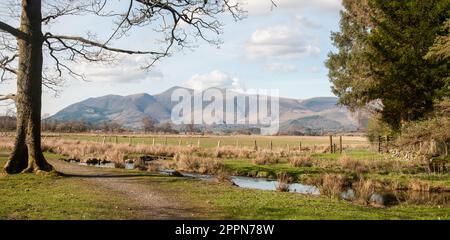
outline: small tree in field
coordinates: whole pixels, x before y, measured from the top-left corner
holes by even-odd
[[[150,117],[146,117],[142,119],[142,125],[144,133],[155,132],[156,128],[156,122]]]
[[[231,0],[130,0],[126,1],[110,0],[7,0],[0,2],[3,12],[10,12],[9,16],[0,18],[0,60],[1,80],[17,80],[17,92],[13,94],[4,93],[0,96],[0,100],[14,100],[17,110],[17,118],[16,135],[12,152],[4,169],[5,173],[52,171],[53,167],[47,162],[41,150],[41,103],[43,85],[51,89],[66,77],[83,78],[83,73],[77,72],[73,66],[81,61],[96,62],[114,61],[121,54],[147,56],[147,61],[142,64],[143,69],[147,69],[160,59],[169,55],[171,48],[189,46],[196,40],[203,40],[211,44],[221,43],[215,36],[221,33],[222,25],[217,16],[227,13],[237,20],[241,18],[244,13],[236,2]],[[115,26],[106,39],[97,39],[93,33],[82,35],[71,35],[59,34],[51,31],[51,25],[57,22],[65,22],[68,16],[71,18],[91,16],[110,20]],[[158,50],[128,49],[113,46],[113,42],[131,35],[136,28],[145,29],[152,33],[161,33],[165,36]]]

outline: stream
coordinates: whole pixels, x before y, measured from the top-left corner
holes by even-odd
[[[257,178],[237,176],[231,176],[231,181],[237,186],[241,188],[271,191],[276,191],[276,189],[278,182],[274,180],[270,180],[265,178]],[[298,183],[294,183],[289,185],[289,191],[295,193],[315,195],[320,195],[320,191],[317,187]],[[212,175],[205,175],[193,173],[188,173],[182,172],[181,174],[185,177],[187,177],[209,181],[214,181],[215,177]],[[173,170],[163,170],[159,172],[166,175],[169,175],[175,171]]]
[[[402,203],[412,204],[443,205],[449,208],[450,193],[448,192],[439,193],[427,192],[405,191],[396,191],[387,193],[379,192],[371,193],[367,199],[368,203],[383,206],[387,206],[396,205]],[[268,191],[276,191],[278,181],[265,178],[258,178],[238,176],[231,176],[231,181],[237,186],[244,189],[252,189]],[[305,194],[317,196],[321,195],[319,187],[297,183],[289,184],[289,192],[301,194]],[[180,172],[182,176],[206,181],[214,181],[216,176],[195,173]],[[357,198],[357,194],[354,189],[349,188],[340,193],[340,199],[348,201],[355,201]],[[91,166],[105,168],[115,168],[115,163],[95,164],[96,165],[77,162],[70,162],[85,166]],[[165,175],[172,175],[176,170],[160,170],[159,173]],[[125,163],[125,169],[134,169],[134,163]]]

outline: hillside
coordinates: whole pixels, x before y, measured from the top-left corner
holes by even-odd
[[[171,101],[172,92],[179,88],[174,87],[164,92],[156,95],[150,95],[145,93],[127,96],[109,95],[101,97],[88,99],[68,106],[49,118],[50,120],[65,121],[83,121],[95,124],[99,124],[105,122],[115,122],[120,124],[129,129],[141,129],[142,119],[146,117],[150,117],[160,123],[169,122],[171,115],[171,110],[175,103]],[[281,132],[299,132],[304,133],[311,132],[315,133],[325,131],[355,131],[358,127],[357,121],[347,109],[337,106],[337,98],[329,97],[300,100],[285,98],[280,98],[280,110]]]

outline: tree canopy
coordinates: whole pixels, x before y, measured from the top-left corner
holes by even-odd
[[[93,63],[101,62],[111,64],[121,55],[142,55],[144,60],[141,64],[143,69],[149,69],[155,62],[168,55],[176,48],[188,47],[198,40],[213,44],[219,44],[223,23],[218,19],[220,15],[228,14],[235,20],[241,19],[245,13],[237,2],[232,0],[136,0],[118,1],[96,0],[28,0],[14,1],[0,1],[3,11],[0,16],[0,83],[7,80],[16,80],[17,89],[16,93],[0,93],[0,100],[14,100],[17,109],[16,134],[13,150],[4,168],[5,173],[52,171],[53,167],[46,161],[41,149],[41,125],[42,91],[43,84],[51,89],[63,80],[69,77],[84,79],[84,73],[73,68],[83,61]],[[156,48],[135,49],[135,46],[117,46],[117,40],[129,37],[137,28],[148,33],[159,33],[163,36],[158,43]],[[94,32],[78,33],[68,22],[72,19],[80,19],[88,16],[95,17],[99,24],[111,22],[114,27],[107,36],[99,37]],[[57,31],[50,26],[60,21],[66,24],[67,28]],[[82,28],[88,28],[83,24]]]
[[[341,14],[340,32],[332,33],[332,39],[338,51],[330,53],[327,63],[333,91],[340,99],[341,104],[349,106],[352,110],[369,106],[380,112],[383,120],[395,130],[399,130],[404,122],[422,120],[432,110],[435,101],[441,99],[448,93],[445,79],[448,74],[448,58],[442,57],[442,54],[446,55],[444,35],[448,34],[448,29],[444,28],[444,22],[450,17],[450,0],[410,0],[400,1],[378,0],[343,0],[344,8]],[[432,60],[432,56],[439,56]]]

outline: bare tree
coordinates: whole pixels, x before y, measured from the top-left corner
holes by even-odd
[[[74,64],[84,60],[93,63],[114,61],[121,55],[147,55],[147,61],[143,62],[142,68],[147,70],[157,61],[164,57],[169,56],[172,51],[191,46],[199,39],[211,44],[220,44],[219,36],[222,31],[222,24],[218,16],[228,14],[237,21],[245,15],[236,0],[131,0],[125,1],[99,0],[6,0],[0,3],[0,75],[2,81],[17,80],[17,93],[2,93],[0,100],[14,101],[17,109],[17,126],[14,148],[4,170],[8,173],[50,171],[54,168],[46,161],[41,150],[41,99],[43,86],[55,90],[62,80],[69,77],[85,79],[85,76],[74,68]],[[114,25],[112,33],[103,39],[97,38],[95,34],[71,35],[60,34],[50,31],[53,24],[66,21],[67,17],[82,18],[87,16],[110,20]],[[135,50],[116,47],[113,42],[132,34],[133,29],[146,29],[152,33],[159,33],[164,36],[157,50]]]
[[[143,131],[146,133],[151,132],[155,132],[156,130],[156,121],[154,120],[150,117],[146,117],[142,119],[142,123]]]

